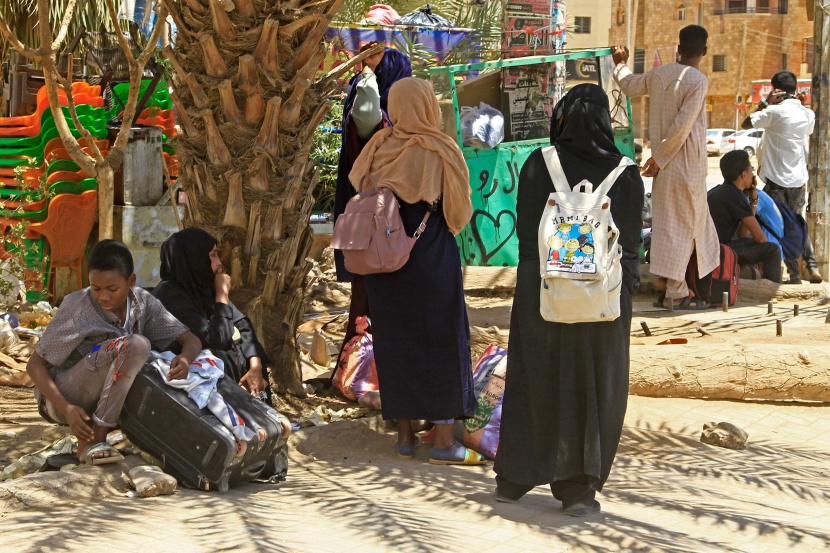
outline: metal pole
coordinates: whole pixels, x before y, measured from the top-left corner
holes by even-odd
[[[809,212],[807,216],[808,226],[820,273],[824,279],[828,281],[828,260],[830,256],[830,234],[827,227],[830,198],[828,198],[828,185],[830,185],[830,146],[827,141],[830,125],[827,115],[830,111],[830,91],[828,87],[830,76],[830,18],[824,5],[825,0],[814,0],[814,55],[812,73],[812,109],[817,114],[814,130],[810,138],[810,151],[808,163],[810,175],[808,188],[809,192]]]

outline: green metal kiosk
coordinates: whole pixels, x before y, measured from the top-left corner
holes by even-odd
[[[559,68],[548,72],[552,77],[555,73],[564,84],[564,91],[577,84],[591,82],[600,86],[608,93],[616,142],[622,154],[634,158],[633,126],[629,99],[621,93],[614,80],[610,47],[546,55],[430,68],[430,76],[438,93],[445,92],[442,104],[445,132],[453,135],[462,151],[469,169],[472,194],[473,215],[469,224],[457,237],[463,266],[510,267],[518,265],[518,240],[516,236],[516,199],[519,174],[526,159],[535,149],[549,144],[549,132],[535,131],[536,138],[512,141],[506,136],[505,141],[493,149],[464,146],[462,136],[461,113],[464,106],[476,107],[480,100],[505,112],[510,96],[504,92],[503,82],[512,74],[523,75],[548,67]],[[544,101],[548,128],[552,104],[558,97]],[[506,126],[510,125],[509,114],[505,113]],[[468,81],[462,78],[473,75]]]

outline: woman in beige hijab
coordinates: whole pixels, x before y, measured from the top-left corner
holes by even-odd
[[[413,458],[418,441],[409,422],[413,419],[428,419],[436,424],[435,442],[428,461],[435,464],[482,464],[482,456],[457,443],[452,434],[452,422],[472,412],[476,405],[470,366],[469,330],[464,299],[459,250],[454,237],[469,221],[472,212],[468,169],[458,146],[440,130],[442,116],[430,82],[406,77],[392,85],[389,96],[389,114],[393,127],[378,131],[361,152],[349,176],[357,190],[364,176],[370,172],[380,186],[391,189],[399,199],[401,216],[408,235],[413,235],[427,212],[431,213],[406,265],[400,271],[366,276],[365,281],[369,301],[383,417],[398,421],[397,452],[402,458]]]

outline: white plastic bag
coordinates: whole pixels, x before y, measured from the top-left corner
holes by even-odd
[[[461,124],[463,145],[484,148],[494,148],[504,140],[504,116],[500,111],[482,102],[478,107],[465,106],[461,108]]]

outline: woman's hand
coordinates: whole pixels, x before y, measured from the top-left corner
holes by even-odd
[[[92,421],[90,417],[81,407],[68,403],[61,413],[66,421],[69,425],[74,435],[80,440],[90,442],[94,439],[92,428],[88,421]]]
[[[225,273],[220,271],[214,275],[215,301],[219,303],[229,304],[229,294],[231,287],[231,276]]]

